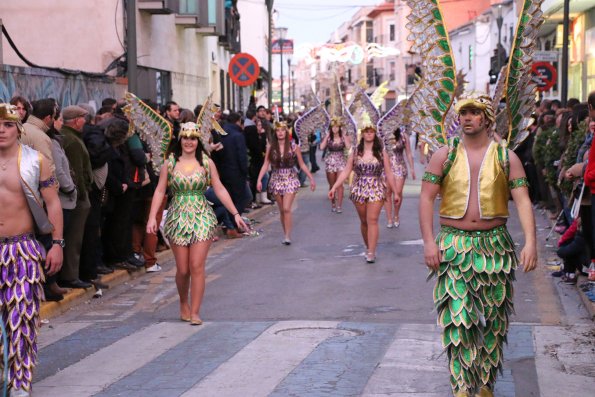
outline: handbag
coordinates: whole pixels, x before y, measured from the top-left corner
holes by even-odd
[[[579,195],[578,196],[575,200],[571,209],[571,215],[572,219],[576,219],[578,217],[581,205],[582,198],[584,193],[585,185],[585,183],[582,183],[582,184]]]

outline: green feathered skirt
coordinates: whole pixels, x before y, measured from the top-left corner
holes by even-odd
[[[443,225],[436,239],[443,259],[436,275],[438,279],[434,289],[434,300],[438,314],[438,323],[443,329],[442,342],[449,358],[450,379],[453,392],[477,393],[481,387],[493,388],[499,370],[501,371],[503,359],[503,343],[506,339],[510,314],[513,310],[513,290],[514,272],[518,263],[514,250],[515,245],[505,226],[501,226],[485,231],[466,231]]]

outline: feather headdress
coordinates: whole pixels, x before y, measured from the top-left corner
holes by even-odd
[[[456,130],[456,115],[452,106],[458,93],[454,58],[438,0],[407,0],[408,5],[411,9],[407,26],[411,33],[410,38],[413,42],[412,50],[422,56],[422,66],[423,75],[410,98],[411,126],[421,139],[429,145],[431,152],[447,144],[448,132]],[[495,98],[490,100],[490,107],[495,110],[496,129],[503,137],[507,146],[513,149],[527,137],[534,103],[535,84],[531,79],[530,69],[538,28],[544,20],[540,7],[543,0],[523,0],[509,62],[497,85]],[[506,107],[498,112],[498,104],[503,95],[506,99]]]

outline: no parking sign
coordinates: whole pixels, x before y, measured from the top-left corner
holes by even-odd
[[[237,53],[231,60],[229,64],[228,72],[232,81],[236,84],[243,87],[252,85],[258,78],[260,71],[258,63],[252,55],[245,53]]]
[[[532,66],[532,70],[533,80],[537,85],[537,91],[548,91],[553,87],[557,80],[557,70],[551,63],[547,62],[534,62]]]

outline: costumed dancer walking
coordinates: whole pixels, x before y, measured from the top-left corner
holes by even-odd
[[[403,133],[401,127],[397,127],[392,134],[395,143],[390,153],[391,172],[387,174],[387,178],[394,178],[396,189],[395,191],[387,190],[387,200],[385,206],[385,210],[387,218],[387,228],[398,228],[400,225],[399,211],[403,200],[403,190],[405,182],[409,174],[407,164],[409,164],[411,178],[415,180],[416,178],[412,153],[407,135]],[[398,195],[401,200],[392,200],[393,195]]]
[[[376,124],[371,122],[366,112],[361,130],[361,135],[358,145],[354,146],[347,160],[346,166],[327,195],[331,201],[335,198],[338,189],[353,171],[354,173],[350,189],[350,198],[354,204],[360,220],[360,229],[366,249],[365,259],[367,263],[374,263],[376,259],[376,251],[379,233],[378,226],[378,219],[386,197],[386,182],[390,185],[391,189],[395,190],[394,179],[385,177],[385,173],[390,171],[390,165],[388,154],[384,151],[382,142],[377,133]],[[399,196],[395,196],[395,200],[399,200]]]
[[[424,77],[413,92],[411,100],[411,126],[434,152],[424,174],[419,209],[420,226],[424,243],[425,263],[437,277],[434,293],[434,300],[438,313],[438,324],[443,328],[442,341],[448,355],[451,387],[455,396],[492,396],[497,376],[503,365],[503,345],[507,337],[509,316],[513,309],[513,282],[519,261],[515,253],[515,244],[506,228],[509,195],[514,200],[525,238],[525,244],[520,254],[520,262],[525,272],[533,270],[537,262],[535,223],[524,170],[519,159],[513,151],[527,135],[530,116],[534,106],[534,87],[530,72],[533,44],[541,21],[540,0],[524,0],[508,68],[501,71],[505,84],[499,85],[494,99],[478,94],[465,96],[457,101],[454,113],[449,113],[456,91],[455,71],[450,45],[438,3],[432,0],[408,0],[411,10],[410,25],[427,24],[428,37],[417,38],[412,49],[424,55],[422,62]],[[435,237],[433,229],[433,207],[438,192],[442,198],[439,212],[441,229]],[[447,137],[448,125],[452,125],[458,117],[460,136]],[[494,111],[504,93],[507,107],[496,116]],[[499,143],[493,138],[494,126],[497,133],[504,138]]]
[[[346,160],[345,151],[351,149],[351,143],[350,139],[343,131],[343,121],[338,117],[333,117],[330,124],[330,128],[320,145],[320,150],[328,150],[324,160],[327,179],[330,189],[335,183],[339,174],[342,172],[346,165]],[[342,213],[343,193],[343,184],[337,188],[335,197],[331,202],[331,212]]]
[[[176,274],[175,279],[180,301],[180,319],[194,325],[202,325],[200,310],[205,289],[205,266],[208,250],[212,242],[217,222],[214,212],[204,195],[207,188],[212,186],[217,196],[234,217],[234,221],[240,229],[248,229],[235,207],[228,193],[221,183],[217,170],[213,162],[208,156],[206,150],[214,121],[212,117],[213,108],[210,96],[203,106],[196,123],[190,122],[181,124],[178,138],[174,143],[172,152],[164,162],[172,135],[171,125],[129,92],[126,98],[130,107],[129,112],[131,121],[151,148],[153,165],[160,166],[159,180],[153,198],[146,228],[147,233],[155,234],[159,227],[155,219],[168,188],[172,195],[165,222],[164,233],[169,242],[173,252],[176,264]]]
[[[268,191],[270,195],[274,197],[278,205],[284,236],[282,244],[287,245],[291,245],[292,217],[292,205],[300,185],[296,169],[296,164],[305,173],[310,182],[310,188],[313,192],[316,186],[315,182],[310,172],[304,162],[299,148],[291,139],[289,135],[289,129],[285,122],[276,122],[274,125],[274,133],[272,137],[271,142],[267,149],[264,162],[257,179],[257,191],[262,192],[262,179],[271,166],[271,172],[268,184]]]
[[[37,336],[39,328],[39,318],[40,302],[43,297],[42,283],[44,278],[42,264],[45,255],[45,265],[48,275],[53,275],[59,271],[62,265],[64,244],[62,210],[58,195],[58,184],[50,170],[49,163],[43,155],[18,141],[24,130],[15,107],[8,104],[0,104],[0,279],[0,305],[3,323],[8,343],[6,352],[2,346],[2,353],[8,356],[8,378],[4,380],[8,385],[11,396],[30,396],[33,371],[37,361]],[[46,255],[42,246],[35,238],[35,232],[52,235],[52,246]],[[47,209],[47,214],[43,207],[44,202]]]

